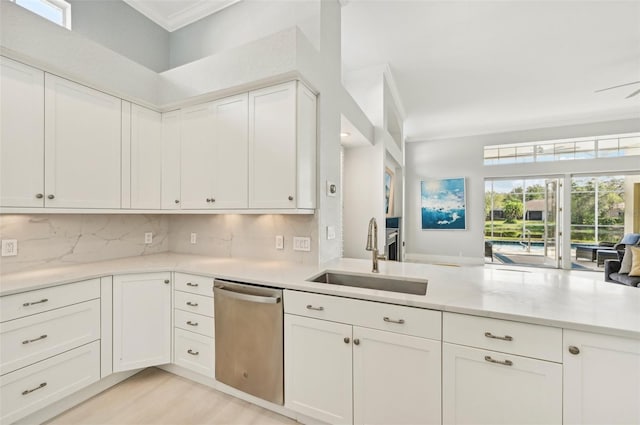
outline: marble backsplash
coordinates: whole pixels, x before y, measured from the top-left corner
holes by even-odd
[[[41,214],[27,215],[15,214],[2,214],[0,218],[0,239],[18,239],[18,256],[0,257],[0,273],[10,273],[39,268],[113,259],[123,257],[152,254],[168,251],[222,257],[234,257],[289,261],[304,264],[316,264],[318,260],[317,223],[314,215],[163,215]],[[293,236],[311,236],[311,252],[292,251]],[[284,235],[284,250],[275,250],[275,235]],[[153,232],[153,244],[144,244],[144,232]],[[197,244],[190,244],[191,233],[197,233]]]
[[[169,235],[169,250],[174,252],[225,257],[237,257],[287,261],[305,264],[318,264],[318,234],[316,217],[312,215],[232,215],[178,215],[170,216]],[[311,252],[293,251],[293,236],[311,237]],[[284,235],[284,250],[275,250],[275,235]],[[190,244],[191,233],[197,233],[197,244]]]
[[[52,267],[70,264],[105,260],[130,256],[151,254],[168,251],[169,217],[162,215],[49,214],[24,215],[5,214],[0,216],[0,239],[18,239],[18,256],[0,257],[0,273],[8,273],[43,267]],[[144,232],[153,232],[153,241],[150,245],[144,243]]]

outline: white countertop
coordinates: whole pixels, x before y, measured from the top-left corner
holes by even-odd
[[[383,291],[307,282],[305,280],[325,270],[371,275],[371,260],[341,259],[319,266],[308,266],[285,262],[248,259],[214,258],[203,256],[164,253],[0,275],[0,296],[97,277],[120,274],[166,271],[173,271],[213,276],[219,278],[326,294],[519,321],[636,338],[640,338],[640,289],[604,282],[602,273],[538,269],[520,269],[497,266],[470,266],[456,267],[410,263],[380,262],[380,275],[425,279],[429,281],[426,295],[413,295]]]

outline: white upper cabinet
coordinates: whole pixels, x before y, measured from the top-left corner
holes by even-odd
[[[180,172],[181,168],[180,163],[181,154],[180,141],[180,111],[173,111],[162,114],[162,133],[161,176],[161,209],[180,209],[180,177]]]
[[[211,102],[187,108],[181,110],[181,127],[180,131],[181,143],[181,205],[183,209],[201,209],[210,207],[212,187],[210,175],[215,151],[213,141],[213,111]]]
[[[315,208],[316,97],[300,83],[295,81],[250,92],[249,97],[249,207],[281,209],[292,208]]]
[[[564,391],[563,404],[564,424],[600,424],[615,425],[640,423],[640,340],[568,330],[564,330]]]
[[[64,208],[120,208],[121,178],[121,100],[106,94],[46,73],[45,80],[45,190],[45,206]]]
[[[130,182],[131,208],[136,209],[161,209],[162,146],[162,119],[161,114],[146,108],[133,104],[131,110],[131,147],[130,151],[131,159],[131,178]]]
[[[2,57],[0,64],[0,206],[9,207],[44,207],[44,72]]]

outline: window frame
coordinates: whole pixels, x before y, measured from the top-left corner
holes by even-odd
[[[71,4],[64,0],[37,0],[41,2],[47,3],[56,8],[60,9],[62,13],[62,22],[60,25],[58,22],[52,21],[46,17],[41,15],[26,7],[22,5],[18,4],[16,0],[8,0],[11,2],[49,21],[66,29],[71,30],[71,21],[72,23],[71,14]]]

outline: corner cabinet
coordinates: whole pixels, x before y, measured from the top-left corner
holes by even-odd
[[[300,82],[294,81],[287,83],[250,92],[249,97],[249,208],[282,209],[298,208],[303,209],[315,209],[316,193],[316,96]]]
[[[440,336],[441,314],[435,311],[285,290],[285,407],[324,422],[345,424],[439,424],[441,420],[441,347]]]
[[[640,340],[569,330],[564,330],[564,424],[600,424],[605,425],[640,424]]]
[[[171,277],[170,273],[145,273],[128,275],[114,276],[113,283],[113,371],[118,372],[171,363]]]

